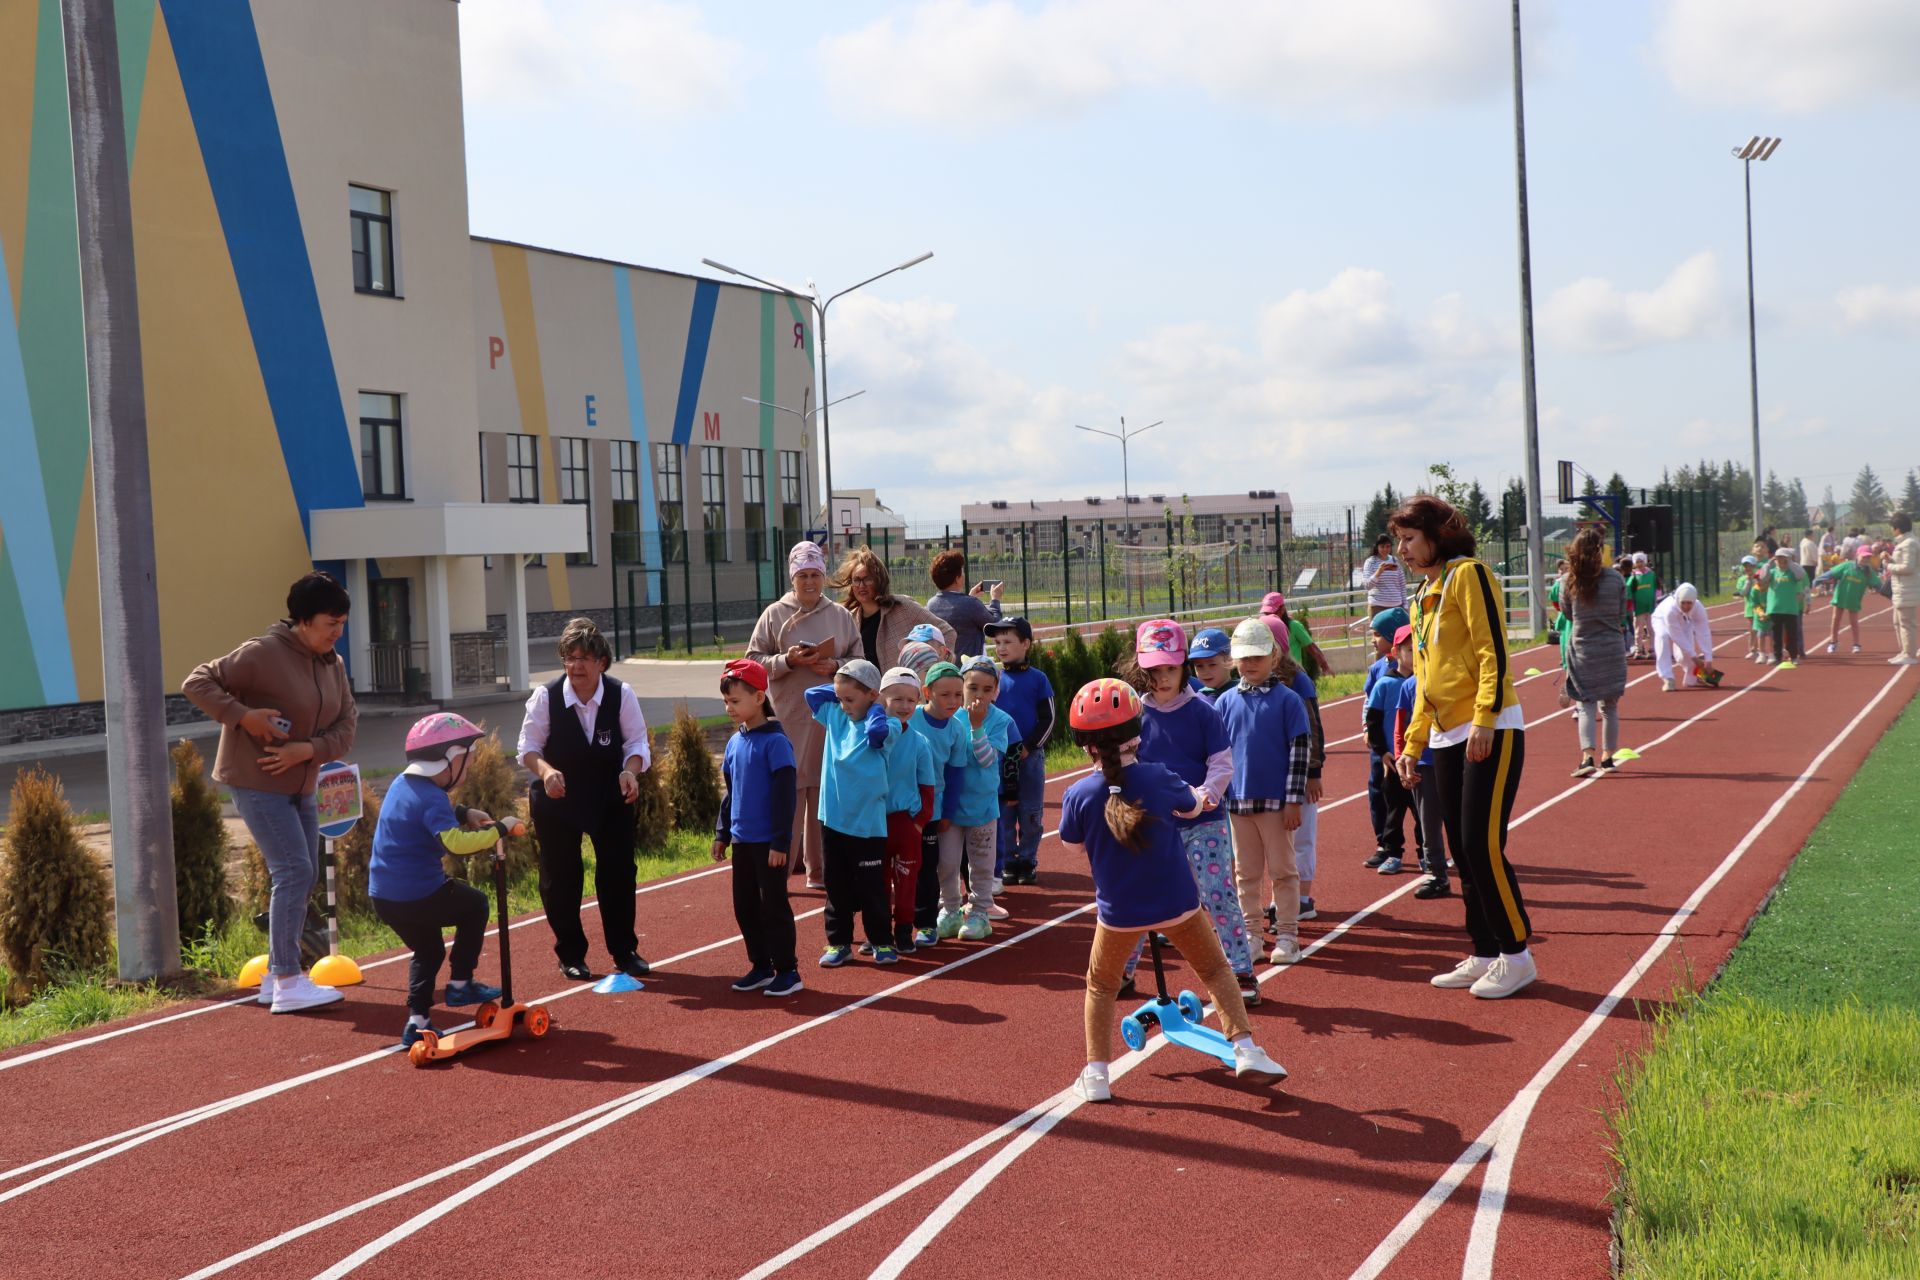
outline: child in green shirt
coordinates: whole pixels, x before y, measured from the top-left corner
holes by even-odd
[[[1639,659],[1652,658],[1652,616],[1658,602],[1658,577],[1651,569],[1649,557],[1645,552],[1635,552],[1632,561],[1632,573],[1627,578],[1627,587],[1633,613],[1634,627],[1634,645],[1630,657]]]
[[[1805,655],[1801,616],[1807,583],[1794,559],[1792,548],[1781,547],[1774,554],[1764,572],[1765,594],[1764,606],[1771,623],[1774,649],[1767,662],[1803,661]]]
[[[1755,555],[1743,556],[1736,572],[1737,580],[1734,593],[1743,602],[1743,612],[1747,625],[1747,645],[1746,658],[1757,663],[1764,661],[1769,627],[1764,610],[1764,588],[1756,579],[1762,563]]]
[[[1832,586],[1832,624],[1825,652],[1830,655],[1836,652],[1843,621],[1852,627],[1852,654],[1861,654],[1860,613],[1865,591],[1879,587],[1879,576],[1874,570],[1872,548],[1864,545],[1856,549],[1854,559],[1843,561],[1820,577]]]

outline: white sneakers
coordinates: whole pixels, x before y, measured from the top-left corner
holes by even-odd
[[[1675,684],[1673,680],[1667,679],[1662,681],[1662,692],[1671,692],[1675,691]]]
[[[990,920],[1004,920],[1009,918],[1010,912],[996,902],[991,902],[987,910],[987,915]]]
[[[1471,987],[1491,969],[1494,961],[1490,958],[1470,955],[1449,972],[1435,976],[1429,980],[1433,987],[1449,989],[1463,989]]]
[[[1076,1083],[1076,1089],[1082,1098],[1089,1102],[1103,1102],[1111,1100],[1111,1091],[1106,1064],[1089,1063],[1083,1070]]]
[[[1920,659],[1900,655],[1887,659],[1888,665],[1904,666],[1920,664]]]
[[[263,1006],[270,1006],[274,1000],[276,985],[275,975],[269,970],[263,974],[259,987],[256,1003]]]
[[[1285,1068],[1270,1058],[1259,1046],[1250,1044],[1234,1046],[1235,1078],[1258,1084],[1274,1084],[1287,1078],[1288,1073]]]
[[[1297,962],[1303,957],[1296,938],[1281,938],[1276,940],[1268,956],[1269,962],[1275,965],[1289,965]]]
[[[344,999],[344,994],[341,990],[317,986],[304,974],[297,974],[290,977],[276,979],[270,1010],[275,1014],[296,1012],[328,1005]]]

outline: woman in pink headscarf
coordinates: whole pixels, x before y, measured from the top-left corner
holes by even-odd
[[[809,711],[804,700],[805,689],[830,680],[843,660],[859,656],[860,633],[852,615],[826,598],[827,566],[821,547],[810,541],[800,541],[789,550],[788,569],[792,590],[762,612],[748,643],[748,657],[764,665],[770,677],[769,692],[776,715],[793,746],[799,772],[789,866],[796,875],[804,869],[809,888],[824,887],[824,858],[817,809],[824,732]]]

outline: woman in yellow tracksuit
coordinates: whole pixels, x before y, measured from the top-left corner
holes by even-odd
[[[1460,512],[1437,497],[1421,494],[1394,513],[1388,523],[1408,572],[1417,693],[1397,768],[1405,786],[1417,786],[1420,754],[1429,747],[1441,801],[1447,843],[1459,874],[1473,953],[1452,970],[1430,980],[1438,988],[1469,988],[1476,997],[1495,999],[1510,995],[1534,981],[1536,969],[1527,946],[1531,931],[1520,887],[1506,856],[1507,832],[1522,772],[1525,722],[1510,673],[1503,594],[1488,565],[1473,557],[1476,541]]]

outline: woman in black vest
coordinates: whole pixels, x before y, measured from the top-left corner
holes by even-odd
[[[591,838],[596,854],[595,885],[606,946],[617,969],[636,978],[650,971],[638,953],[635,926],[635,829],[631,806],[638,792],[637,775],[651,765],[647,730],[637,698],[629,686],[605,674],[612,661],[610,646],[591,620],[577,617],[568,623],[557,645],[564,676],[531,691],[518,741],[519,758],[534,775],[529,810],[539,847],[541,896],[562,971],[572,981],[591,981],[595,976],[586,965],[588,941],[579,920],[583,881],[582,836]]]

